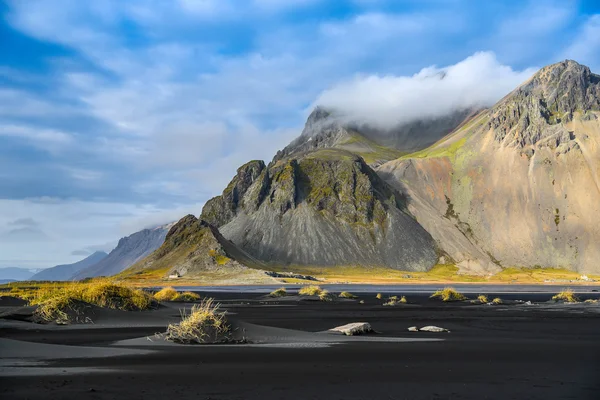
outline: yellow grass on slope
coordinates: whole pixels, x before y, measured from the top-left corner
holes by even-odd
[[[466,300],[468,298],[451,287],[446,287],[446,288],[436,291],[429,297],[434,298],[438,298],[445,302],[458,301]]]
[[[313,285],[309,286],[302,287],[299,291],[298,294],[302,296],[318,296],[324,291],[321,287]]]
[[[285,287],[282,287],[271,292],[270,295],[272,297],[285,297],[287,294]]]
[[[349,292],[345,291],[344,291],[340,293],[338,297],[343,298],[351,299],[355,299],[359,297]]]
[[[154,294],[154,298],[159,301],[182,302],[191,302],[196,301],[200,299],[199,295],[195,293],[187,291],[182,293],[177,291],[172,287],[165,287],[158,292]]]
[[[406,304],[407,302],[407,300],[405,296],[397,297],[399,296],[391,296],[386,303],[382,304],[385,306],[394,306],[400,304]]]
[[[193,306],[189,315],[182,311],[182,320],[178,324],[169,324],[165,337],[166,339],[174,342],[187,344],[198,343],[212,343],[226,341],[226,336],[229,332],[230,328],[223,313],[219,311],[219,304],[215,304],[213,298],[208,298]]]
[[[149,294],[141,290],[118,284],[106,279],[98,279],[85,282],[67,282],[59,284],[45,284],[25,286],[14,286],[10,294],[28,301],[30,305],[38,305],[34,316],[45,322],[51,322],[64,323],[73,322],[73,318],[77,318],[78,311],[85,303],[101,307],[128,311],[135,310],[144,310],[153,306],[154,300]]]
[[[478,302],[484,304],[488,303],[488,297],[486,295],[482,295],[482,294],[478,296],[476,302]]]
[[[321,301],[332,301],[335,299],[335,295],[331,293],[326,290],[322,290],[319,294],[318,296]]]
[[[579,300],[572,290],[573,289],[565,289],[551,298],[553,299],[551,300],[558,301],[563,301],[569,303],[574,303],[579,302]]]

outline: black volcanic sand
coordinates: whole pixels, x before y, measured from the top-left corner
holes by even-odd
[[[167,345],[153,335],[164,331],[167,323],[178,321],[180,304],[170,304],[157,310],[144,312],[97,311],[94,324],[64,326],[38,325],[18,320],[0,319],[0,399],[161,399],[289,399],[600,399],[600,304],[558,305],[544,303],[551,295],[539,294],[502,295],[503,300],[545,301],[531,306],[513,304],[494,306],[437,302],[420,293],[408,296],[410,304],[386,308],[373,294],[361,294],[358,300],[327,303],[297,299],[270,299],[261,294],[207,293],[221,302],[234,326],[253,343],[233,345]],[[319,332],[347,323],[367,321],[381,334],[354,338]],[[408,332],[407,327],[433,325],[450,329],[451,333]],[[0,315],[9,315],[19,304],[7,298],[0,300]],[[397,338],[439,339],[432,341],[401,341]]]

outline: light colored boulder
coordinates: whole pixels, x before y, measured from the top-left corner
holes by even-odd
[[[420,331],[429,332],[451,332],[447,329],[435,326],[426,326],[419,329]]]
[[[408,328],[408,331],[413,332],[418,332],[418,328],[416,326],[412,326]]]
[[[356,323],[351,323],[341,326],[330,329],[330,331],[334,332],[338,332],[344,334],[348,336],[358,335],[366,333],[374,332],[370,324],[366,322],[354,322]]]

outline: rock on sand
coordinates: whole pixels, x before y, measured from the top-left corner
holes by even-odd
[[[354,322],[356,323],[351,323],[341,326],[330,329],[329,331],[342,333],[348,336],[358,335],[366,333],[374,332],[370,324],[366,322]]]

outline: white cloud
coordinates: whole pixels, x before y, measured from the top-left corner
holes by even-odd
[[[73,143],[72,135],[68,133],[54,129],[33,127],[25,125],[2,124],[0,120],[0,137],[13,138],[25,141],[32,146],[54,154],[60,153],[69,145]]]
[[[413,76],[359,76],[351,80],[339,84],[323,92],[318,98],[315,103],[338,111],[344,118],[357,122],[365,122],[381,128],[390,128],[420,118],[432,118],[446,115],[453,111],[473,107],[487,107],[494,103],[532,75],[536,69],[527,69],[523,71],[515,71],[510,67],[500,64],[493,53],[482,51],[454,65],[441,68],[433,66],[425,68]]]
[[[115,241],[121,237],[129,235],[146,227],[170,222],[178,219],[187,213],[199,214],[203,203],[194,203],[178,205],[168,209],[162,209],[156,205],[82,201],[78,200],[64,200],[53,198],[41,198],[39,199],[13,200],[0,199],[0,236],[4,239],[0,241],[0,267],[16,266],[47,267],[59,264],[74,262],[82,258],[79,254],[72,255],[73,251],[84,249],[95,250],[110,250]],[[34,220],[37,225],[33,226],[23,224]]]

